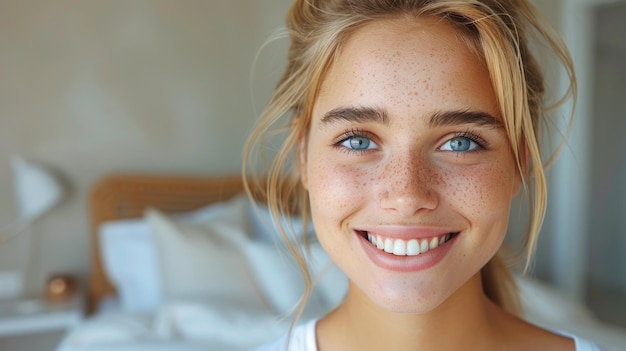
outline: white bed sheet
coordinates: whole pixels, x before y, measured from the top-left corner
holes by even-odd
[[[70,348],[64,350],[81,351],[163,351],[240,351],[237,349],[233,349],[232,345],[222,344],[217,342],[209,343],[201,343],[186,341],[158,340],[150,341],[149,339],[139,342],[117,344],[91,345],[79,348]]]
[[[109,310],[91,318],[67,335],[56,351],[105,351],[142,350],[208,350],[212,351],[227,350],[231,351],[248,350],[278,337],[286,332],[289,326],[289,319],[278,319],[270,310],[251,307],[236,301],[228,301],[224,299],[217,299],[213,301],[177,301],[165,303],[155,314],[125,312],[121,310]],[[307,311],[307,319],[326,311]]]

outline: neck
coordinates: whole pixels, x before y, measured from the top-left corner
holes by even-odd
[[[479,273],[440,305],[428,312],[417,314],[389,312],[376,305],[356,287],[351,286],[345,300],[335,311],[319,322],[317,329],[319,350],[374,350],[389,349],[401,351],[418,349],[423,351],[436,350],[473,350],[485,349],[494,326],[492,322],[495,306],[484,296]]]

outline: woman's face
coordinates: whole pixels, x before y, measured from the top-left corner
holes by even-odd
[[[378,305],[390,311],[407,312],[424,312],[432,310],[478,273],[499,248],[506,231],[510,202],[517,191],[520,182],[487,70],[468,50],[453,27],[444,21],[422,18],[417,21],[393,20],[378,21],[361,28],[350,37],[326,75],[315,103],[309,133],[303,140],[300,150],[302,181],[309,194],[313,220],[319,240],[332,259],[350,277],[351,289],[358,288]]]

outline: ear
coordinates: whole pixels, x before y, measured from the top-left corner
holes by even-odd
[[[307,160],[308,150],[308,137],[305,133],[301,133],[298,138],[297,151],[297,167],[301,182],[304,188],[308,191],[308,164]],[[294,118],[293,125],[297,124],[299,119],[300,118]]]

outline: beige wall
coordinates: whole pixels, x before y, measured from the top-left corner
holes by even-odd
[[[262,54],[252,89],[256,98],[251,97],[251,69],[256,51],[275,29],[282,24],[290,0],[132,0],[82,1],[76,0],[41,1],[8,0],[0,2],[0,180],[0,223],[6,223],[16,216],[11,179],[10,160],[12,154],[20,154],[28,159],[48,165],[63,177],[70,191],[66,201],[34,225],[30,233],[0,246],[0,271],[15,270],[28,273],[28,290],[37,292],[50,272],[65,271],[86,275],[89,268],[89,240],[86,203],[89,188],[94,181],[106,174],[118,171],[205,174],[220,174],[240,172],[242,146],[254,120],[253,99],[260,108],[267,98],[284,63],[286,41],[270,45]]]

